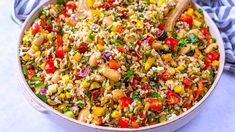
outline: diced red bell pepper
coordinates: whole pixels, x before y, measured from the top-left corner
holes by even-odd
[[[127,107],[133,102],[131,98],[124,96],[126,97],[123,97],[121,98],[119,104],[120,102],[120,106],[124,108]]]
[[[168,91],[166,95],[168,96],[166,96],[166,100],[168,104],[169,105],[174,105],[179,103],[180,99],[176,93],[172,91]]]
[[[130,121],[127,119],[123,117],[122,116],[119,120],[119,124],[120,128],[127,128],[129,125]]]

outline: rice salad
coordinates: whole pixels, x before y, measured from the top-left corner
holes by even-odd
[[[34,22],[30,28],[26,30],[20,46],[20,59],[22,67],[22,71],[28,84],[34,93],[43,101],[58,111],[66,115],[79,121],[101,126],[127,128],[137,128],[151,125],[167,121],[172,119],[186,111],[196,104],[207,92],[211,86],[218,71],[220,54],[215,40],[211,35],[205,22],[202,10],[190,7],[181,14],[176,23],[173,32],[164,31],[164,20],[172,9],[176,6],[178,0],[92,0],[68,1],[58,0],[57,5],[50,5],[43,7],[40,15]]]

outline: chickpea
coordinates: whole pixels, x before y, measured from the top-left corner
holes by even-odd
[[[124,97],[125,95],[124,91],[121,89],[115,89],[117,90],[113,90],[112,93],[113,96],[113,100],[117,102],[120,98]]]
[[[32,45],[37,45],[38,46],[42,44],[44,40],[45,36],[44,34],[39,34],[39,36],[33,40]]]
[[[107,68],[106,67],[103,73],[103,75],[111,80],[115,81],[119,81],[121,78],[121,76],[119,72],[113,69]]]
[[[84,108],[86,109],[81,110],[78,116],[78,120],[82,122],[86,122],[87,118],[90,113],[90,112],[89,108]]]
[[[214,44],[210,44],[205,50],[205,53],[209,53],[209,52],[213,51],[213,50],[218,48],[218,45],[216,43],[212,43]]]

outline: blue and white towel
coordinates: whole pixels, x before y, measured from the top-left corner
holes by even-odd
[[[218,27],[220,31],[224,41],[225,46],[226,58],[225,70],[228,70],[235,73],[235,0],[195,0],[203,9],[207,11],[214,21]],[[12,19],[18,24],[22,24],[27,17],[34,8],[41,3],[45,2],[47,0],[15,0],[14,3],[12,14]]]

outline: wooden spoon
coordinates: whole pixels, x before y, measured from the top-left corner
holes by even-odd
[[[190,0],[179,0],[176,6],[170,13],[167,17],[164,23],[165,23],[165,31],[173,31],[175,24],[178,18],[183,12],[185,10],[192,5],[192,1]]]

